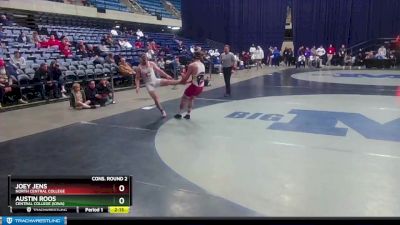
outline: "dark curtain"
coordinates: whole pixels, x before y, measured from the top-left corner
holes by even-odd
[[[400,32],[400,0],[352,0],[352,8],[351,25],[349,34],[349,44],[352,45],[365,41],[377,38],[388,38],[397,36]]]
[[[329,44],[334,44],[337,48],[342,44],[349,46],[365,41],[381,37],[395,37],[400,31],[400,0],[293,0],[293,21],[294,43],[296,49],[302,45],[310,47],[314,45],[324,45],[325,47]]]
[[[209,39],[229,44],[237,51],[248,50],[251,44],[260,45],[265,49],[271,46],[281,47],[283,41],[286,15],[287,0],[203,0],[199,1],[189,0],[182,0],[182,11],[183,33],[189,37],[202,40]]]
[[[294,44],[296,49],[301,45],[311,47],[316,44],[317,49],[319,45],[324,45],[325,47],[329,44],[333,44],[337,46],[348,43],[351,9],[352,4],[351,0],[293,0],[293,28]]]

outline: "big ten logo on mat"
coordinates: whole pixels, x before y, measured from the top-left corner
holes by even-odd
[[[382,124],[366,116],[359,113],[337,112],[310,110],[293,109],[286,113],[295,115],[294,119],[287,123],[278,122],[286,115],[278,114],[268,114],[244,112],[234,112],[226,116],[226,118],[235,119],[240,119],[266,121],[272,122],[273,123],[266,128],[272,130],[288,131],[306,133],[337,136],[346,136],[348,132],[348,128],[339,128],[335,126],[339,121],[368,139],[391,141],[395,141],[400,142],[400,117],[386,123]]]

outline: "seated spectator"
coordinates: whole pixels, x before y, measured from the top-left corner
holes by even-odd
[[[165,70],[165,62],[163,58],[159,58],[157,61],[157,64],[160,69]]]
[[[305,69],[306,59],[305,55],[300,55],[298,58],[296,65],[296,68],[304,67]]]
[[[46,42],[42,42],[39,44],[43,47],[56,47],[54,46],[60,47],[61,43],[59,40],[56,40],[54,35],[51,35],[49,40],[45,41]]]
[[[316,54],[318,63],[324,60],[326,53],[326,51],[322,45],[316,50]]]
[[[108,53],[107,57],[105,59],[105,63],[111,64],[115,63],[114,54],[112,53]]]
[[[90,104],[88,105],[93,105],[97,107],[101,106],[105,106],[106,102],[107,102],[107,98],[103,98],[103,96],[99,94],[98,95],[98,91],[96,87],[95,81],[91,80],[93,81],[89,81],[88,86],[85,91],[86,98],[90,101]]]
[[[78,43],[76,54],[82,56],[84,58],[90,57],[89,56],[89,55],[85,45],[83,42],[84,41],[80,41],[79,45]]]
[[[344,61],[344,66],[352,66],[353,60],[351,54],[345,54]]]
[[[154,52],[151,48],[149,48],[146,54],[147,58],[150,60],[152,60],[155,53]]]
[[[114,41],[111,36],[112,35],[108,35],[105,41],[106,45],[107,45],[111,47],[115,46]]]
[[[153,41],[149,43],[151,49],[155,52],[157,52],[158,51],[160,46],[156,45],[155,41]]]
[[[27,36],[25,32],[21,32],[21,33],[18,38],[17,40],[19,43],[23,43],[26,44],[30,42],[31,42],[30,38]]]
[[[18,101],[18,103],[24,104],[28,103],[22,99],[20,88],[16,85],[14,85],[7,75],[6,72],[4,60],[0,57],[0,109],[5,102],[5,97],[14,99]]]
[[[91,107],[91,101],[86,99],[85,91],[81,90],[81,87],[79,83],[75,83],[72,85],[72,89],[70,97],[70,106],[77,110],[86,109],[94,109],[97,107],[93,105]]]
[[[135,47],[136,49],[140,49],[143,48],[143,45],[141,41],[140,40],[136,40],[135,43]]]
[[[0,20],[0,24],[1,22],[3,26],[12,26],[12,21],[9,20],[6,16],[7,15],[1,15]]]
[[[46,92],[53,95],[55,97],[57,86],[58,84],[54,82],[52,78],[49,74],[48,66],[46,63],[42,63],[38,69],[36,71],[33,80],[35,88],[35,91],[39,92],[42,100],[48,99],[48,97],[46,97]]]
[[[25,68],[26,66],[26,61],[24,57],[22,57],[20,52],[19,51],[15,51],[17,52],[14,52],[14,56],[12,56],[10,60],[12,65],[17,69]]]
[[[119,73],[123,76],[129,77],[133,77],[136,74],[134,70],[131,65],[127,62],[126,63],[126,58],[121,58],[119,65]]]
[[[112,94],[113,92],[109,82],[104,78],[102,78],[97,86],[97,93],[99,96],[99,100],[100,98],[103,103],[104,101],[104,105],[113,104],[115,104],[115,101],[113,101]]]
[[[89,57],[90,58],[95,56],[95,51],[93,45],[90,45],[90,43],[87,47],[87,57]]]
[[[33,31],[32,38],[30,39],[31,41],[31,43],[36,44],[34,45],[38,48],[40,48],[40,44],[42,41],[37,31]]]
[[[58,61],[52,61],[50,65],[49,72],[49,77],[51,77],[47,80],[53,80],[51,81],[57,82],[57,88],[56,92],[57,96],[60,96],[61,93],[62,98],[66,98],[68,97],[64,94],[66,93],[64,82],[64,79],[62,73],[62,72],[59,67],[61,66],[56,62]]]
[[[114,29],[113,30],[112,28],[110,32],[112,36],[118,36],[118,31]]]
[[[72,52],[69,46],[67,45],[65,45],[63,49],[60,50],[61,54],[62,54],[67,58],[69,58],[73,56]]]
[[[66,45],[67,46],[70,47],[71,45],[71,44],[68,38],[67,37],[63,37],[60,45],[60,49],[64,49]]]
[[[131,49],[132,47],[132,45],[125,39],[121,39],[123,40],[119,40],[119,44],[121,47],[122,48],[127,49]]]
[[[144,34],[139,28],[136,33],[137,38],[138,40],[142,38],[143,36],[144,38]]]
[[[331,64],[333,57],[336,53],[336,49],[331,43],[328,48],[327,55],[327,61],[326,65],[329,66],[331,66]]]
[[[13,83],[17,84],[18,82],[18,77],[19,75],[22,71],[17,68],[16,66],[11,63],[11,61],[9,61],[5,63],[6,74],[7,74],[9,78],[13,81]]]
[[[377,59],[387,59],[387,51],[385,47],[383,46],[381,46],[378,50],[378,52],[376,56]]]

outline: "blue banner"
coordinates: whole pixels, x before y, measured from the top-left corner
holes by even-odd
[[[30,225],[45,224],[62,225],[67,224],[66,221],[67,221],[66,217],[40,217],[18,216],[14,217],[10,216],[3,216],[2,218],[1,225],[12,225],[19,224]]]

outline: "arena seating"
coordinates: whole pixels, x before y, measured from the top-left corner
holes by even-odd
[[[137,2],[150,14],[154,16],[157,14],[155,13],[160,13],[162,17],[171,18],[175,18],[171,13],[167,11],[163,5],[160,0],[138,0]]]
[[[14,26],[3,26],[5,36],[1,41],[4,47],[0,49],[0,57],[8,61],[15,51],[19,51],[26,60],[27,65],[19,70],[18,83],[24,95],[28,97],[29,102],[34,102],[39,100],[39,95],[35,92],[34,88],[36,84],[31,81],[35,72],[42,62],[49,65],[54,60],[58,61],[66,83],[66,88],[68,91],[74,82],[86,83],[89,80],[98,80],[105,77],[109,79],[112,74],[114,83],[118,84],[125,80],[118,73],[118,66],[114,64],[101,63],[97,64],[93,62],[93,59],[80,57],[76,52],[74,45],[80,41],[97,47],[101,45],[101,40],[105,35],[109,34],[111,29],[103,29],[87,27],[70,26],[50,25],[38,25],[42,38],[48,38],[50,34],[54,34],[59,40],[63,37],[67,37],[72,44],[71,49],[74,56],[71,58],[65,58],[61,53],[58,48],[38,48],[33,44],[26,44],[18,43],[17,39],[21,32],[25,32],[29,37],[35,31],[29,28],[16,25]],[[183,53],[178,47],[179,46],[175,36],[168,33],[151,33],[145,32],[148,41],[154,40],[160,47],[167,47],[171,51],[163,58],[172,60],[176,56],[184,58],[188,55],[188,51]],[[108,47],[110,52],[125,58],[133,65],[138,65],[140,56],[147,51],[146,47],[139,49],[124,49],[117,46],[115,47]],[[188,39],[179,38],[187,48],[192,45],[197,45],[206,50],[207,46]],[[131,43],[135,42],[137,36],[128,35],[123,33],[113,39],[126,39]],[[125,86],[131,84],[124,83]]]
[[[125,5],[118,0],[90,0],[89,2],[90,4],[99,8],[103,8],[111,10],[123,11],[124,12],[129,12],[129,10],[126,5]]]

